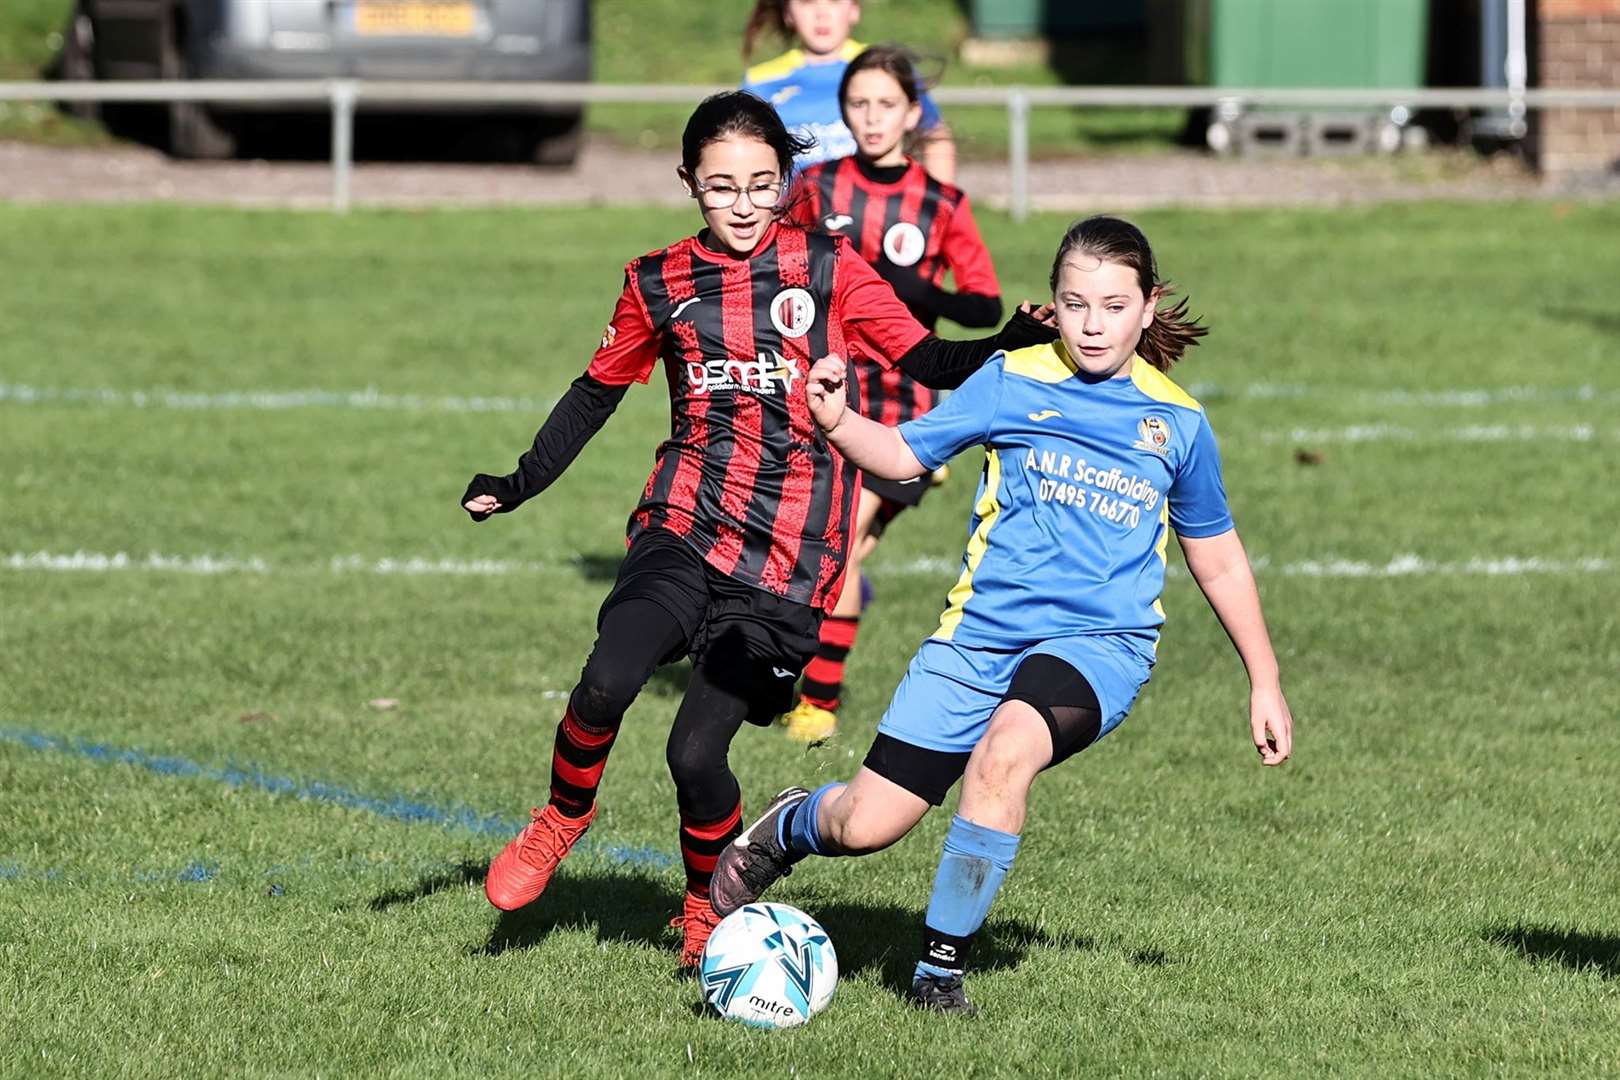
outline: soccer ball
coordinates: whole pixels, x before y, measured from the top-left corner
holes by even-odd
[[[829,1004],[838,980],[837,956],[825,931],[813,918],[791,906],[774,903],[755,903],[744,906],[721,921],[709,939],[698,971],[706,1002],[722,1016],[756,1027],[785,1028],[801,1025]]]

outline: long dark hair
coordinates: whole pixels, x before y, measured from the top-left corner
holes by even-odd
[[[1170,295],[1174,283],[1159,277],[1155,259],[1147,237],[1133,224],[1118,217],[1099,215],[1076,222],[1066,232],[1053,263],[1049,284],[1055,294],[1062,264],[1070,254],[1077,253],[1128,267],[1135,271],[1144,297],[1152,304],[1156,288],[1162,297]],[[1172,306],[1155,308],[1154,320],[1143,333],[1136,352],[1159,371],[1168,372],[1190,346],[1197,345],[1210,329],[1187,314],[1188,300],[1184,297]]]
[[[920,100],[922,86],[916,71],[913,54],[901,46],[889,44],[869,46],[848,63],[839,85],[838,100],[841,108],[847,94],[851,79],[861,71],[880,70],[892,76],[901,87],[910,102],[914,104]]]
[[[814,141],[794,134],[788,130],[772,106],[753,93],[738,90],[719,93],[704,99],[689,118],[682,137],[682,166],[687,174],[694,177],[703,148],[711,142],[734,136],[757,139],[766,144],[776,153],[782,183],[787,184],[791,180],[794,157],[813,148]]]
[[[769,29],[785,37],[792,37],[792,31],[787,22],[786,9],[786,0],[757,0],[743,31],[742,55],[745,62],[750,58],[761,34]]]

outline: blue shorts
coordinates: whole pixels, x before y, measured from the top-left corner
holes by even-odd
[[[1041,653],[1062,660],[1083,675],[1097,696],[1102,720],[1098,738],[1121,724],[1150,675],[1151,665],[1140,644],[1112,635],[1078,635],[1049,640],[1023,650],[994,650],[928,638],[915,655],[878,728],[878,733],[908,744],[946,753],[969,753],[983,737],[994,712],[1011,685],[1015,671],[1024,658]]]

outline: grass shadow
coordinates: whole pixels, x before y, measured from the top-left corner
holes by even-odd
[[[621,550],[612,553],[582,553],[575,556],[573,561],[583,579],[590,582],[615,582],[625,553]]]
[[[372,912],[384,912],[401,905],[414,903],[447,889],[456,888],[475,883],[481,884],[487,876],[488,868],[487,863],[464,860],[442,871],[423,876],[413,887],[386,892],[372,899],[367,906]]]
[[[899,997],[908,992],[923,932],[923,914],[914,907],[835,900],[815,903],[814,914],[835,944],[841,972],[847,974],[878,969],[884,986]],[[1056,935],[1019,919],[992,917],[975,941],[970,964],[974,973],[1015,968],[1033,948],[1058,948],[1080,951],[1096,950],[1097,942],[1088,936]]]
[[[1519,924],[1509,927],[1497,927],[1486,930],[1482,935],[1483,939],[1531,961],[1555,961],[1575,971],[1595,971],[1606,980],[1620,978],[1620,934],[1592,934],[1546,926],[1528,926]]]
[[[600,941],[620,941],[659,945],[669,944],[667,925],[669,918],[680,911],[683,895],[672,883],[642,874],[590,870],[576,874],[563,874],[552,881],[541,900],[516,912],[500,912],[487,942],[468,950],[475,956],[496,956],[511,950],[530,948],[557,929],[592,929]]]

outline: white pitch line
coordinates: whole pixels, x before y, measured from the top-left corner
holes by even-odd
[[[1589,424],[1537,425],[1469,425],[1453,427],[1415,427],[1385,423],[1373,423],[1330,428],[1310,428],[1298,427],[1281,431],[1261,432],[1261,442],[1315,443],[1422,442],[1490,443],[1521,442],[1555,443],[1562,442],[1590,442],[1620,438],[1620,430],[1601,431]]]
[[[349,410],[466,413],[549,411],[555,400],[504,396],[420,395],[384,393],[373,387],[353,391],[316,388],[281,390],[190,391],[167,388],[137,389],[46,387],[0,382],[0,404],[75,404],[91,406],[188,410],[282,410],[317,408]],[[1497,404],[1554,403],[1620,403],[1620,390],[1601,390],[1590,385],[1567,387],[1486,387],[1431,390],[1353,388],[1326,384],[1254,383],[1230,386],[1214,382],[1193,382],[1186,387],[1193,396],[1213,402],[1232,398],[1256,401],[1313,399],[1383,406],[1409,406],[1429,408],[1478,408]]]
[[[325,408],[342,410],[465,413],[519,412],[544,413],[554,404],[553,400],[497,396],[430,396],[382,393],[374,388],[349,391],[319,389],[198,392],[169,389],[123,390],[108,388],[59,388],[0,383],[0,401],[26,405],[62,403],[109,407],[172,409],[186,411],[232,410],[280,411],[307,408]]]
[[[215,575],[234,573],[269,575],[357,575],[426,577],[509,576],[551,573],[578,566],[578,560],[539,561],[434,557],[396,557],[370,558],[357,555],[337,556],[321,562],[278,564],[259,556],[100,553],[81,550],[65,553],[43,551],[10,553],[0,560],[0,568],[13,571],[77,572],[100,573],[143,572]],[[1462,576],[1510,577],[1534,575],[1605,574],[1618,570],[1615,560],[1603,556],[1574,559],[1478,555],[1459,560],[1434,560],[1404,552],[1380,562],[1332,557],[1278,563],[1262,555],[1252,561],[1257,575],[1333,579],[1364,579]],[[960,559],[925,557],[906,561],[873,564],[870,569],[877,577],[946,576],[959,572]],[[1167,567],[1171,577],[1185,573],[1177,563]]]

